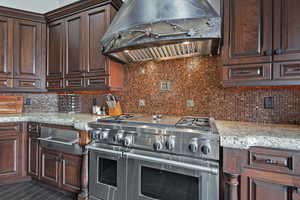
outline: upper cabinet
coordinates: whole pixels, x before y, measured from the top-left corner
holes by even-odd
[[[272,59],[272,0],[225,0],[225,8],[226,10],[224,18],[225,26],[224,34],[225,50],[225,64],[238,64],[266,62],[270,62]]]
[[[42,15],[27,13],[28,12],[19,11],[12,9],[1,8],[0,11],[0,91],[45,91],[45,75],[46,33],[46,26],[44,18]]]
[[[261,86],[284,85],[300,85],[300,20],[300,12],[296,9],[300,7],[300,2],[296,0],[224,0],[224,36],[223,59],[224,63],[223,72],[223,86]]]
[[[88,0],[85,4],[81,2],[73,4],[65,8],[46,14],[49,22],[48,29],[48,50],[47,85],[48,89],[53,91],[66,90],[70,91],[77,90],[92,90],[96,89],[111,90],[120,90],[123,86],[123,66],[110,60],[101,54],[101,40],[115,14],[121,5],[121,1],[117,0],[111,1],[100,1],[102,2]],[[59,62],[57,59],[59,56]]]

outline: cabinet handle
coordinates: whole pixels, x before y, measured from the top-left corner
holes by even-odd
[[[284,52],[282,49],[278,48],[279,49],[275,49],[274,54],[279,55],[283,54]]]
[[[268,159],[264,161],[268,164],[277,165],[278,163],[276,160]]]
[[[263,53],[264,56],[271,56],[273,52],[270,48],[269,50],[265,50]]]

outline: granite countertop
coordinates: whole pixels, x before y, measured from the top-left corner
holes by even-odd
[[[295,150],[300,150],[300,125],[271,124],[259,123],[246,122],[228,121],[221,121],[217,120],[216,125],[220,134],[221,146],[225,147],[243,149],[247,149],[252,146],[256,146],[277,148]]]
[[[0,123],[11,122],[30,122],[43,123],[61,125],[68,126],[72,126],[76,129],[81,130],[89,130],[88,123],[89,122],[95,121],[100,118],[104,118],[106,116],[97,116],[89,114],[78,114],[58,113],[25,113],[21,114],[0,114]]]

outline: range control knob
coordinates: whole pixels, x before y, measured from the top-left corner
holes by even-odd
[[[154,143],[153,146],[154,150],[157,151],[161,150],[163,147],[162,143],[159,141],[158,141]]]
[[[96,130],[94,131],[93,131],[91,136],[92,140],[95,140],[99,139],[99,135],[101,134],[101,130]]]
[[[111,129],[106,129],[102,131],[99,135],[99,139],[103,140],[108,138],[108,137],[110,130]]]
[[[114,141],[119,143],[123,141],[122,140],[124,136],[124,130],[119,130],[118,132],[114,137]]]
[[[203,145],[201,148],[201,152],[206,155],[210,153],[211,152],[211,148],[207,145]]]
[[[196,153],[198,150],[198,145],[197,141],[192,141],[189,145],[189,149],[192,153]]]
[[[127,135],[124,139],[123,141],[123,145],[128,147],[129,146],[132,144],[132,136],[131,135]]]
[[[175,138],[173,137],[171,137],[166,141],[166,145],[165,143],[167,149],[169,150],[173,150],[175,147]]]

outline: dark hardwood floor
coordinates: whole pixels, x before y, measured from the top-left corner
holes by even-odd
[[[30,181],[32,182],[26,182],[8,185],[4,185],[0,186],[0,200],[73,200],[72,196],[69,194],[58,191],[44,184],[34,181]]]

